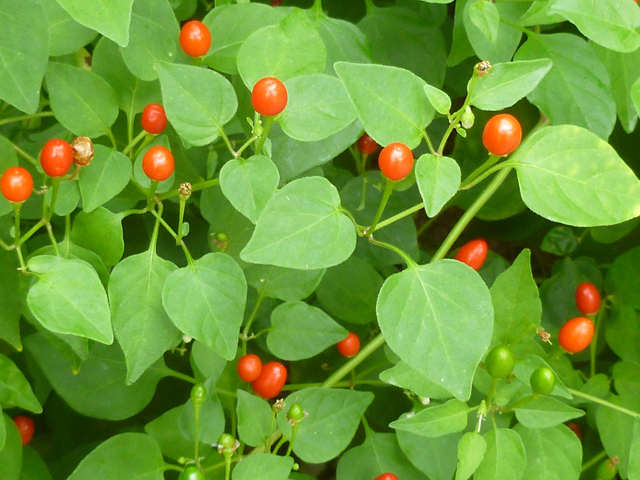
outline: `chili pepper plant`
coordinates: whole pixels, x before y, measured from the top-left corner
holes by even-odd
[[[638,112],[640,108],[640,10],[635,0],[264,0],[1,0],[0,13],[0,480],[310,480],[517,480],[640,479],[640,204]]]

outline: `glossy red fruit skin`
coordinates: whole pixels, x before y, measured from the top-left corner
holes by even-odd
[[[266,399],[270,399],[276,397],[281,391],[285,384],[287,377],[287,369],[279,362],[269,362],[263,366],[261,374],[256,380],[252,382],[252,388],[257,394]]]
[[[352,332],[350,332],[347,337],[343,340],[337,343],[337,347],[340,353],[344,356],[348,358],[355,356],[358,352],[360,348],[360,340],[358,336]]]
[[[69,143],[61,139],[55,139],[55,138],[48,141],[43,148],[40,155],[41,165],[45,173],[51,177],[61,177],[67,174],[72,166],[74,157],[73,150]]]
[[[273,7],[277,7],[282,5],[282,0],[271,0],[271,6]]]
[[[378,163],[380,170],[384,176],[393,181],[399,181],[407,177],[410,173],[413,167],[414,159],[412,151],[403,143],[396,142],[388,145],[382,149],[378,159]]]
[[[583,317],[576,317],[566,322],[559,331],[558,338],[559,343],[562,348],[571,353],[577,353],[588,347],[594,335],[594,324],[589,318]]]
[[[32,193],[33,189],[33,179],[29,171],[21,167],[12,167],[7,169],[0,180],[0,190],[3,196],[9,201],[15,203],[20,203],[26,201]]]
[[[586,282],[578,285],[575,295],[576,304],[581,313],[585,315],[595,314],[600,308],[601,302],[601,298],[597,288],[592,283]]]
[[[491,118],[485,126],[482,138],[484,146],[491,154],[501,156],[507,155],[513,152],[520,144],[522,137],[522,129],[520,124],[516,118],[508,114],[500,114]]]
[[[466,264],[477,271],[482,267],[486,259],[488,251],[488,244],[484,239],[480,238],[471,241],[461,247],[456,255],[455,259]]]
[[[151,148],[144,155],[142,163],[142,168],[145,174],[152,180],[163,181],[169,178],[174,171],[175,165],[173,156],[167,148],[158,145]]]
[[[288,100],[288,93],[284,84],[276,78],[272,77],[265,77],[258,81],[252,89],[251,100],[254,110],[260,114],[266,116],[275,116],[281,113],[286,107]]]
[[[392,473],[384,473],[374,479],[375,480],[398,480],[398,477]]]
[[[34,434],[35,426],[33,421],[31,418],[23,416],[16,416],[13,420],[20,433],[22,446],[29,444]]]
[[[208,52],[212,42],[210,32],[207,26],[201,22],[196,20],[193,20],[186,23],[182,28],[179,37],[179,42],[182,49],[185,53],[191,57],[199,57],[203,56]]]
[[[252,382],[259,378],[263,368],[261,360],[257,355],[253,354],[247,354],[240,358],[238,362],[237,369],[239,375],[242,380],[246,382]]]
[[[581,440],[582,440],[582,433],[581,429],[579,425],[573,422],[570,422],[566,424],[566,425],[569,429],[573,431],[576,436]]]
[[[162,105],[153,103],[147,105],[142,113],[141,122],[142,128],[148,133],[156,135],[161,133],[166,129],[168,122],[165,111]]]
[[[372,138],[365,132],[359,139],[357,143],[360,151],[365,154],[368,155],[375,153],[378,150],[379,146],[376,141]]]

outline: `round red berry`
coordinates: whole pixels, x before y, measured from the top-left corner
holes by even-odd
[[[170,177],[174,170],[175,165],[173,156],[169,150],[162,146],[154,146],[147,151],[143,157],[142,166],[143,171],[151,180],[160,181],[166,180]]]
[[[599,310],[601,303],[601,298],[597,288],[592,283],[586,282],[578,285],[575,295],[576,304],[581,313],[585,315],[595,314]]]
[[[238,362],[237,369],[239,375],[242,380],[246,382],[252,382],[258,378],[259,378],[263,368],[261,360],[257,355],[253,354],[247,354],[240,358]]]
[[[257,394],[266,399],[270,399],[276,397],[281,391],[287,379],[287,372],[285,367],[279,362],[270,362],[262,366],[262,371],[259,377],[252,382],[252,388]]]
[[[473,240],[462,246],[456,255],[456,260],[461,261],[477,271],[482,267],[486,259],[488,251],[488,243],[482,238]]]
[[[484,146],[491,154],[499,156],[507,155],[514,151],[520,144],[522,137],[522,131],[521,126],[517,119],[511,115],[507,114],[500,114],[491,118],[485,126],[482,138]]]
[[[74,153],[72,148],[69,143],[64,140],[55,138],[48,141],[44,146],[40,155],[41,165],[45,173],[51,177],[62,177],[68,173],[74,161]]]
[[[15,203],[20,203],[26,201],[32,193],[33,189],[33,179],[30,173],[25,169],[21,167],[11,167],[5,171],[0,180],[0,190],[3,196],[9,201]]]
[[[566,322],[559,331],[558,338],[560,346],[569,353],[577,353],[588,347],[594,335],[594,324],[589,318],[583,317],[576,317]]]
[[[203,23],[197,20],[193,20],[186,23],[182,28],[179,37],[179,42],[182,49],[186,54],[192,57],[200,57],[205,55],[209,50],[212,41],[210,32],[207,26]]]
[[[21,438],[21,442],[23,446],[27,445],[31,440],[33,436],[35,428],[34,422],[31,418],[23,416],[16,416],[13,420],[15,424],[19,431]]]
[[[281,113],[286,107],[288,100],[288,94],[285,86],[281,81],[276,78],[271,77],[267,77],[258,81],[253,88],[251,96],[251,100],[254,110],[260,114],[266,116],[275,116]]]
[[[410,173],[413,167],[414,159],[412,151],[403,143],[391,143],[382,149],[378,159],[378,164],[380,169],[384,176],[393,181],[399,181],[407,177]]]
[[[347,337],[343,340],[337,343],[337,347],[340,353],[344,356],[348,358],[355,356],[358,352],[360,348],[360,340],[358,336],[352,332],[350,332]]]
[[[143,129],[148,133],[156,135],[162,133],[167,126],[168,122],[165,111],[162,105],[153,103],[147,105],[142,113],[141,124]]]
[[[373,479],[376,480],[398,480],[398,478],[395,474],[391,473],[384,473]]]
[[[361,152],[368,155],[375,153],[378,150],[379,146],[366,132],[358,139],[358,147]]]

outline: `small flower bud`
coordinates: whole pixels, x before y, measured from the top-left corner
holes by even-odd
[[[73,151],[73,160],[76,165],[83,166],[89,165],[94,156],[94,147],[92,141],[89,137],[76,137],[71,144],[71,147]]]
[[[190,183],[188,182],[183,182],[179,187],[178,191],[179,195],[185,200],[187,200],[190,198],[192,191],[192,187]]]
[[[279,399],[273,404],[272,408],[275,413],[279,413],[285,406],[285,404],[284,399]]]
[[[461,123],[462,127],[466,129],[470,129],[473,125],[475,120],[475,117],[470,107],[466,106],[464,111],[461,117]]]
[[[474,75],[476,75],[480,78],[487,74],[492,67],[490,62],[488,61],[482,61],[477,64],[476,65],[474,71]]]

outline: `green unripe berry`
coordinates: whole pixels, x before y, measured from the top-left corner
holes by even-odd
[[[287,419],[293,423],[294,422],[297,424],[301,423],[304,419],[305,415],[303,408],[298,404],[293,404],[290,408],[287,414]]]
[[[179,476],[179,480],[205,480],[205,475],[197,466],[193,465],[188,465]]]
[[[619,461],[617,457],[613,457],[600,463],[597,469],[596,474],[596,480],[612,480],[616,477],[618,469],[617,470],[617,465]]]
[[[235,446],[235,439],[232,435],[225,433],[223,433],[218,440],[217,444],[219,449],[222,447],[224,449],[233,449]]]
[[[487,354],[484,363],[490,376],[497,379],[506,378],[513,370],[515,363],[513,355],[510,349],[503,345],[498,345]]]
[[[550,368],[546,367],[540,367],[532,373],[530,380],[532,390],[537,394],[542,395],[549,395],[552,391],[555,385],[556,377],[554,373]]]
[[[199,408],[206,400],[207,396],[207,392],[205,387],[201,384],[197,384],[192,388],[190,397],[195,408]]]

